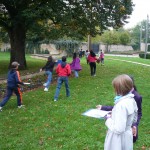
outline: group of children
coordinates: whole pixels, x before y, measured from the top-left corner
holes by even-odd
[[[75,72],[74,73],[76,78],[77,78],[79,77],[78,73],[82,68],[80,64],[80,60],[77,56],[75,52],[73,55],[73,60],[71,64],[66,63],[66,56],[63,56],[61,61],[59,62],[55,62],[52,57],[53,56],[49,56],[45,66],[40,69],[40,72],[44,70],[45,70],[45,74],[47,75],[47,81],[42,85],[46,88],[43,90],[47,92],[50,86],[52,79],[52,75],[54,68],[55,65],[57,65],[56,70],[57,75],[58,75],[56,91],[54,97],[54,101],[57,101],[58,99],[58,98],[62,84],[65,83],[66,92],[66,96],[69,97],[70,95],[70,91],[68,81],[68,77],[71,75],[71,71]],[[15,95],[16,93],[17,99],[17,105],[19,109],[25,105],[22,105],[22,94],[20,90],[20,85],[24,85],[25,84],[21,81],[19,71],[18,72],[19,63],[17,62],[13,62],[11,65],[11,69],[8,73],[7,84],[7,91],[5,96],[1,102],[0,105],[0,110],[1,112],[4,105],[5,105],[12,95],[14,91]]]
[[[111,113],[109,113],[103,118],[106,120],[105,124],[108,129],[107,134],[105,139],[104,150],[133,150],[133,144],[138,138],[138,127],[142,114],[142,97],[138,94],[133,78],[125,74],[120,75],[113,79],[112,84],[114,88],[116,95],[114,99],[114,106],[107,106],[97,105],[97,109],[111,111]],[[58,101],[58,98],[62,84],[65,83],[66,92],[66,96],[69,97],[70,95],[70,91],[68,82],[68,78],[71,74],[72,69],[77,79],[79,77],[78,72],[82,69],[80,64],[80,60],[74,52],[73,59],[71,64],[66,63],[66,56],[63,56],[61,61],[56,68],[56,72],[58,76],[56,90],[54,97],[54,101]],[[22,108],[22,97],[19,85],[24,85],[24,83],[20,80],[20,76],[18,71],[19,63],[14,61],[11,65],[11,69],[8,73],[7,86],[7,91],[6,95],[3,99],[0,104],[0,111],[2,111],[3,106],[7,103],[14,91],[17,97],[17,102],[18,108]],[[45,72],[48,76],[47,81],[44,85],[45,87],[44,91],[48,91],[52,78],[52,74],[56,61],[55,63],[50,55],[46,64],[40,71],[45,70]],[[95,64],[94,64],[97,59],[93,51],[90,51],[90,54],[88,55],[88,59],[91,69],[91,75],[95,75]],[[92,68],[93,66],[94,70]]]
[[[74,76],[77,78],[79,77],[79,73],[78,72],[83,69],[82,68],[80,62],[80,58],[77,57],[77,53],[73,53],[73,59],[71,63],[69,64],[66,63],[66,56],[63,56],[62,59],[59,64],[53,60],[52,56],[49,56],[47,61],[45,65],[40,70],[40,72],[44,70],[45,70],[45,74],[47,75],[47,81],[42,85],[46,88],[43,90],[47,92],[50,86],[52,79],[52,75],[54,68],[55,65],[57,64],[56,72],[58,76],[57,82],[56,93],[55,91],[54,101],[57,101],[60,90],[61,87],[63,82],[65,83],[66,91],[66,96],[68,97],[70,96],[70,92],[68,82],[68,76],[70,76],[72,71],[74,72]],[[18,72],[19,63],[17,62],[13,62],[11,65],[11,69],[8,74],[7,85],[7,91],[6,96],[5,96],[0,104],[0,111],[2,111],[2,108],[7,102],[10,98],[14,91],[17,97],[18,106],[20,109],[23,105],[22,104],[22,96],[19,85],[23,85],[24,84],[20,79],[19,70]],[[90,66],[91,70],[91,75],[94,76],[96,75],[96,62],[94,61],[98,60],[96,57],[95,53],[91,50],[90,53],[87,53],[86,56]],[[104,61],[104,55],[102,51],[101,50],[100,58],[103,63]]]
[[[52,75],[54,68],[54,66],[57,66],[56,71],[56,72],[58,76],[58,77],[62,76],[63,77],[70,76],[71,72],[74,72],[74,75],[77,79],[79,76],[78,72],[81,70],[82,70],[82,68],[80,64],[80,59],[78,58],[76,53],[73,53],[73,59],[71,63],[69,64],[66,63],[66,56],[64,56],[63,55],[62,60],[59,60],[55,62],[52,57],[53,56],[49,56],[48,59],[47,64],[46,62],[45,66],[40,69],[40,72],[44,70],[45,70],[45,74],[47,75],[47,79],[46,83],[43,84],[44,88],[45,86],[44,91],[46,91],[47,92],[50,86],[52,79]],[[65,82],[66,90],[69,91],[69,86],[68,83]],[[55,101],[57,101],[55,100],[59,97],[57,96],[54,97]],[[58,88],[61,88],[58,86],[56,91],[58,91]],[[58,84],[59,85],[60,85],[60,80]],[[59,65],[60,63],[61,65],[61,66]],[[71,94],[66,94],[69,95]],[[59,81],[59,77],[58,79]],[[71,92],[67,92],[69,93]]]

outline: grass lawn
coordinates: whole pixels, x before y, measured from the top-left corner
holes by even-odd
[[[116,56],[107,56],[108,59],[115,59],[124,60],[128,61],[141,63],[150,65],[150,59],[146,59],[135,57],[130,57]]]
[[[134,146],[134,150],[150,150],[150,117],[149,113],[150,103],[150,95],[149,91],[150,85],[150,67],[142,66],[130,63],[126,63],[121,61],[112,60],[107,57],[105,59],[105,66],[97,65],[97,70],[96,77],[91,77],[90,72],[89,65],[87,65],[84,58],[81,58],[82,70],[79,74],[80,76],[78,79],[74,78],[69,78],[69,82],[71,93],[71,97],[66,99],[64,86],[62,87],[58,101],[59,102],[53,102],[56,85],[52,83],[49,92],[44,92],[42,88],[23,93],[23,101],[26,106],[22,109],[17,109],[16,102],[16,97],[12,97],[3,109],[3,110],[0,114],[0,150],[71,150],[103,150],[105,136],[107,129],[104,120],[101,120],[83,116],[80,114],[91,108],[95,108],[97,104],[113,105],[113,99],[115,95],[111,83],[113,78],[120,74],[124,74],[125,73],[134,76],[135,81],[138,91],[143,97],[143,116],[139,128],[139,139]],[[45,61],[33,59],[27,56],[29,71],[35,71],[45,64]],[[8,60],[8,55],[3,64],[3,65],[7,66]],[[0,70],[1,72],[2,61],[0,57]],[[5,68],[3,73],[4,74],[7,72]],[[140,62],[140,58],[135,61]],[[149,64],[148,59],[145,63]],[[70,57],[69,61],[71,61]]]

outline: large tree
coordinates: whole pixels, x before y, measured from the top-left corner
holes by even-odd
[[[74,36],[78,38],[82,38],[84,36],[89,34],[93,36],[99,33],[99,34],[105,29],[109,27],[117,28],[123,25],[128,17],[132,12],[132,7],[133,5],[132,0],[0,0],[0,26],[4,28],[7,32],[9,36],[10,40],[11,48],[11,52],[10,63],[13,61],[17,61],[21,64],[21,68],[24,69],[26,68],[25,49],[26,36],[28,32],[33,33],[33,28],[40,27],[36,34],[42,39],[47,38],[51,38],[56,37],[54,38],[62,37],[65,35],[70,37]]]

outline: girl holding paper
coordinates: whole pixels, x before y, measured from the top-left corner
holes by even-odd
[[[142,115],[142,97],[137,91],[136,85],[135,85],[133,76],[128,76],[132,79],[133,83],[133,87],[131,91],[130,91],[133,95],[134,93],[134,98],[138,108],[138,117],[136,122],[132,124],[133,138],[133,143],[135,143],[137,141],[138,137],[138,128]],[[101,105],[97,105],[96,107],[101,110],[110,111],[113,109],[113,106],[107,106]]]
[[[137,109],[138,111],[137,105],[134,99],[134,95],[131,92],[133,85],[132,79],[127,75],[123,74],[116,77],[112,82],[115,92],[117,96],[115,98],[115,104],[112,110],[112,114],[110,115],[106,115],[105,118],[106,120],[105,125],[107,126],[108,130],[107,134],[105,139],[104,150],[133,150],[133,144],[132,125],[135,121],[136,123],[137,117]]]

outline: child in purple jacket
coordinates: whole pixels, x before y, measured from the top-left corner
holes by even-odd
[[[134,98],[136,102],[138,109],[138,111],[137,122],[132,125],[133,137],[133,142],[135,143],[138,138],[138,126],[142,116],[142,96],[138,94],[136,86],[135,86],[133,77],[130,76],[131,80],[132,78],[133,84],[133,89],[131,91],[132,94],[134,94]],[[113,106],[107,106],[97,105],[96,107],[101,110],[110,111],[113,109]]]
[[[79,76],[78,72],[81,70],[82,70],[82,68],[80,64],[80,59],[78,58],[76,53],[73,54],[73,59],[70,65],[71,69],[74,73],[75,77],[78,78]]]

